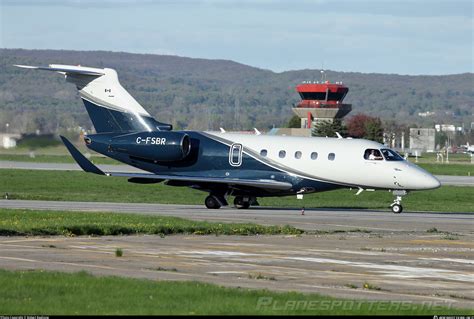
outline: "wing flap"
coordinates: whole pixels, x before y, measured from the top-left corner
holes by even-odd
[[[226,178],[207,177],[197,176],[193,176],[185,175],[187,176],[168,175],[140,173],[132,173],[110,172],[104,173],[108,176],[125,177],[129,178],[146,179],[152,179],[168,181],[181,181],[201,183],[214,183],[231,185],[240,186],[246,186],[262,188],[282,190],[286,190],[291,188],[292,184],[285,182],[276,181],[272,180],[260,179],[248,179]]]

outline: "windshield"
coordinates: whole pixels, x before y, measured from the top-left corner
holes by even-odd
[[[381,151],[383,155],[387,161],[402,161],[404,160],[399,154],[392,150],[388,149],[382,149]]]
[[[369,160],[383,160],[383,158],[379,150],[377,149],[366,149],[364,153],[364,159]]]

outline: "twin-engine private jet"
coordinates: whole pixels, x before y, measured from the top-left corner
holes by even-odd
[[[75,84],[97,134],[85,135],[84,141],[88,148],[109,157],[148,172],[143,173],[105,172],[85,158],[66,138],[61,137],[70,154],[84,171],[101,175],[125,177],[129,182],[146,184],[163,182],[171,186],[186,186],[209,193],[205,200],[206,208],[216,209],[226,205],[228,196],[235,196],[234,203],[237,208],[248,208],[252,205],[258,205],[257,198],[262,197],[295,195],[300,198],[307,194],[345,188],[356,188],[358,194],[364,190],[390,190],[395,197],[391,207],[394,213],[402,213],[401,199],[410,191],[434,189],[440,187],[440,182],[428,172],[405,160],[395,151],[379,143],[361,139],[276,136],[257,134],[240,134],[204,131],[172,131],[172,125],[157,121],[123,88],[114,69],[52,64],[46,67],[15,65],[22,68],[52,71],[65,75],[66,81]]]

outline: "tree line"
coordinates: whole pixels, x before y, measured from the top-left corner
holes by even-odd
[[[135,54],[99,51],[32,50],[9,49],[0,49],[0,131],[4,131],[7,122],[11,132],[30,133],[38,130],[43,133],[55,133],[79,127],[91,130],[92,125],[74,87],[64,82],[62,76],[46,72],[32,71],[15,68],[12,64],[44,65],[55,63],[115,68],[118,72],[122,85],[159,121],[173,124],[178,129],[216,129],[223,127],[229,130],[248,130],[256,127],[263,131],[275,127],[285,126],[292,114],[291,107],[301,99],[294,88],[298,83],[309,80],[314,81],[319,80],[321,70],[300,70],[277,73],[225,60],[210,60],[146,54]],[[469,126],[474,120],[474,96],[473,87],[474,77],[472,73],[441,76],[410,76],[390,74],[368,74],[352,72],[338,72],[326,70],[327,78],[332,81],[343,81],[350,89],[344,102],[353,104],[353,114],[364,113],[372,117],[377,117],[384,121],[394,120],[405,125],[431,127],[436,123],[446,123]],[[420,112],[433,112],[429,116],[419,117]]]

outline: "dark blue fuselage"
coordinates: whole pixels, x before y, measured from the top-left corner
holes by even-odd
[[[187,186],[221,195],[229,194],[234,195],[251,195],[256,197],[271,196],[281,196],[292,195],[302,191],[306,193],[318,191],[325,191],[335,189],[341,186],[326,182],[314,180],[299,176],[267,164],[255,155],[250,155],[244,149],[241,156],[241,162],[239,166],[232,166],[229,158],[230,146],[212,138],[207,133],[192,131],[179,131],[188,136],[190,141],[190,151],[184,159],[177,161],[160,161],[150,157],[146,158],[137,155],[123,147],[119,152],[112,147],[114,140],[125,135],[121,133],[101,133],[87,136],[87,145],[90,149],[129,165],[156,174],[182,176],[225,178],[234,178],[254,180],[256,179],[271,180],[290,183],[294,186],[286,191],[245,186],[234,186],[230,189],[227,185],[223,184],[187,182],[183,181],[168,183],[173,186]],[[149,145],[148,147],[159,152],[161,146]],[[136,143],[135,136],[130,141],[130,148]],[[167,132],[162,132],[162,136],[166,136]],[[152,133],[144,132],[144,136]]]

